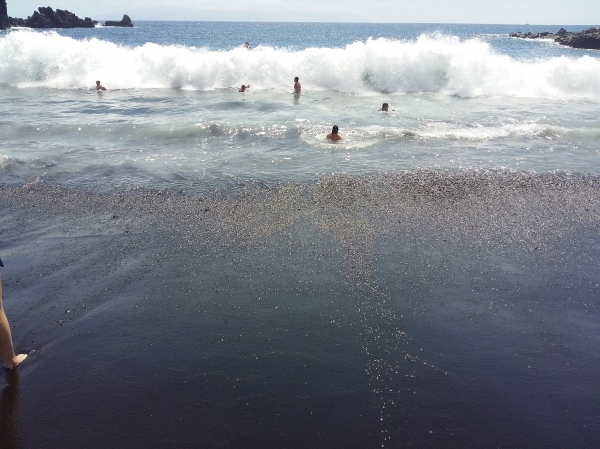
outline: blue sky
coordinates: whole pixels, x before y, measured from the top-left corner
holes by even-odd
[[[81,17],[87,16],[97,19],[119,19],[126,12],[134,20],[208,20],[241,21],[293,21],[348,22],[449,23],[474,23],[570,25],[600,24],[600,0],[458,0],[452,1],[430,0],[282,0],[96,0],[7,0],[9,13],[12,17],[27,17],[40,6],[50,5],[54,8],[67,9]]]

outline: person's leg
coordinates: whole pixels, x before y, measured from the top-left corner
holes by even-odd
[[[1,275],[0,278],[0,355],[6,368],[13,368],[24,360],[27,356],[27,354],[23,354],[15,355],[13,346],[11,333],[9,323],[2,306],[2,286]]]

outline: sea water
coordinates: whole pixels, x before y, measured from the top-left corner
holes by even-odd
[[[420,168],[597,172],[600,161],[597,144],[600,133],[597,116],[600,93],[600,60],[598,52],[568,49],[546,40],[526,41],[507,37],[514,27],[486,26],[318,24],[164,23],[142,22],[132,30],[104,28],[39,32],[19,29],[4,34],[1,40],[0,90],[3,181],[20,183],[35,179],[71,184],[200,189],[228,180],[313,180],[327,173],[371,173],[386,169],[409,170]],[[336,123],[344,140],[334,145],[323,138]],[[293,96],[293,77],[299,76],[303,94]],[[92,90],[98,78],[108,89],[105,93]],[[390,103],[390,113],[378,113],[383,102]],[[252,86],[246,93],[237,92],[242,83]],[[247,39],[253,47],[249,52],[242,45]]]
[[[20,369],[21,381],[7,377],[0,424],[12,447],[102,447],[122,445],[152,447],[532,447],[594,447],[600,438],[597,383],[598,299],[600,295],[600,52],[565,48],[548,40],[510,39],[510,31],[557,31],[560,26],[178,22],[134,22],[136,27],[40,31],[16,29],[0,34],[0,253],[7,267],[3,274],[5,302],[18,348],[35,351]],[[343,141],[332,143],[324,138],[338,124]],[[300,78],[302,93],[292,93],[295,76]],[[98,79],[108,90],[93,89]],[[386,101],[391,111],[378,111]]]

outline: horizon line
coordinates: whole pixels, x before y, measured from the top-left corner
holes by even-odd
[[[484,22],[365,22],[343,21],[326,22],[324,21],[286,21],[264,20],[181,20],[149,19],[136,19],[137,22],[155,22],[208,23],[295,23],[304,23],[311,24],[315,23],[328,24],[371,24],[375,25],[380,24],[387,25],[391,24],[406,25],[410,24],[419,25],[491,25],[506,26],[510,25],[535,26],[577,26],[600,27],[600,24],[566,23],[551,24],[535,23],[506,23]],[[93,20],[116,20],[114,19],[92,19]],[[132,22],[135,20],[130,17]]]

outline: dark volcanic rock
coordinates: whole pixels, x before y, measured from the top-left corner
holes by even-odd
[[[28,17],[25,21],[25,26],[33,28],[55,28],[54,22],[52,21],[51,17],[46,16],[46,14],[36,11],[34,11],[33,15]],[[40,10],[44,9],[41,6],[39,9]]]
[[[509,34],[510,37],[514,37],[528,39],[536,39],[540,38],[547,39],[554,39],[555,35],[552,33],[548,32],[536,33],[534,34],[530,32],[523,33],[519,32],[514,32]]]
[[[17,27],[25,27],[25,20],[21,18],[17,18],[9,17],[10,26]]]
[[[592,27],[587,30],[583,30],[578,33],[568,32],[562,28],[555,34],[547,32],[533,34],[529,32],[525,33],[518,32],[514,33],[509,33],[511,37],[530,39],[535,39],[540,38],[551,39],[560,44],[574,48],[585,49],[600,49],[600,28]]]
[[[6,0],[0,0],[0,30],[3,30],[11,27],[10,23],[7,8]]]
[[[555,41],[559,42],[559,43],[573,48],[586,49],[600,49],[600,28],[591,28],[580,33],[565,33],[556,37]]]
[[[125,14],[122,19],[121,21],[107,21],[105,22],[105,26],[121,27],[132,27],[134,26],[129,16]]]
[[[87,17],[85,19],[81,19],[74,14],[66,10],[57,9],[55,12],[51,7],[41,7],[25,20],[17,18],[10,18],[10,24],[13,26],[20,26],[34,28],[93,28],[97,22]]]

